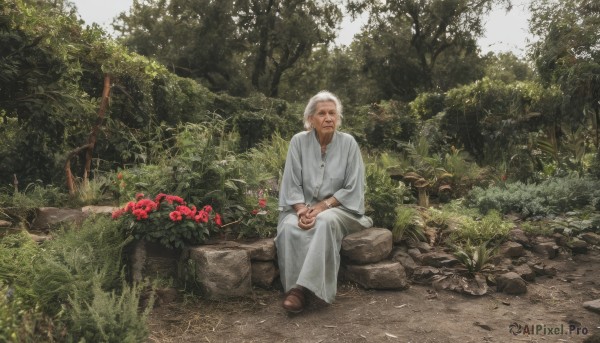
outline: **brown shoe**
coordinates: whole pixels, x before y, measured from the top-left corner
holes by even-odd
[[[292,288],[286,295],[282,305],[285,310],[292,313],[297,313],[301,312],[304,308],[305,304],[305,298],[304,291],[299,288]]]

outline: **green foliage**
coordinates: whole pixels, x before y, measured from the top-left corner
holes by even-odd
[[[555,232],[550,226],[545,223],[539,223],[527,221],[521,224],[520,227],[527,235],[534,236],[543,236],[550,237]]]
[[[366,214],[372,218],[375,226],[387,228],[393,228],[396,221],[396,210],[397,206],[404,203],[409,197],[408,189],[400,182],[392,180],[386,168],[378,162],[379,158],[375,157],[376,162],[366,163],[366,180],[367,188],[365,196],[365,200]]]
[[[532,82],[519,82],[508,84],[485,78],[474,83],[450,90],[447,94],[445,104],[446,110],[441,122],[442,128],[450,137],[450,143],[456,146],[461,146],[481,163],[492,163],[503,159],[508,160],[510,156],[517,154],[525,154],[529,160],[533,159],[531,146],[528,146],[530,132],[535,132],[558,121],[561,116],[559,106],[563,96],[557,88],[544,88],[540,84]]]
[[[409,105],[412,115],[417,117],[424,121],[432,118],[436,115],[444,110],[444,105],[445,95],[441,93],[427,92],[423,92],[418,95]]]
[[[46,242],[34,261],[33,268],[34,275],[31,280],[31,287],[44,312],[53,315],[58,314],[74,293],[80,293],[78,297],[92,300],[92,282],[100,282],[105,290],[118,289],[123,279],[122,258],[122,250],[128,242],[123,236],[118,225],[109,218],[102,216],[95,216],[85,221],[80,230],[66,230],[56,235],[54,239]]]
[[[146,319],[151,303],[139,314],[140,286],[128,286],[124,284],[124,271],[122,263],[122,250],[127,243],[115,222],[104,216],[94,216],[85,221],[80,230],[64,230],[55,234],[54,239],[37,246],[25,232],[6,236],[0,239],[0,276],[2,280],[0,292],[3,296],[0,305],[0,319],[9,325],[0,325],[0,337],[14,342],[45,341],[79,341],[83,338],[106,342],[141,341],[147,336]]]
[[[193,205],[187,205],[183,199],[177,196],[167,195],[162,193],[157,195],[155,199],[143,198],[143,193],[136,197],[136,202],[130,202],[123,208],[113,213],[113,219],[119,219],[125,236],[131,236],[136,240],[144,240],[159,243],[167,248],[182,248],[186,245],[195,245],[203,243],[210,234],[210,231],[216,231],[216,227],[222,224],[221,215],[213,211],[212,206],[206,205],[200,209]]]
[[[406,238],[418,241],[424,240],[425,236],[419,224],[421,221],[420,214],[415,207],[401,205],[396,207],[395,214],[396,212],[396,219],[391,230],[393,235],[394,241],[399,241]]]
[[[486,63],[485,72],[485,76],[493,80],[497,80],[509,84],[518,81],[523,81],[532,80],[533,71],[526,61],[517,57],[511,52],[504,52],[496,54],[489,52],[484,58]]]
[[[128,342],[133,343],[146,341],[149,332],[146,322],[147,318],[152,308],[153,298],[143,305],[139,302],[144,289],[144,285],[136,285],[130,286],[124,282],[119,293],[106,291],[97,278],[92,278],[91,298],[75,292],[69,300],[70,310],[68,314],[69,331],[65,340],[93,342]],[[142,312],[138,311],[140,307],[144,308]]]
[[[567,177],[563,178],[556,178],[544,181],[538,184],[525,184],[520,182],[508,183],[501,187],[496,186],[485,189],[477,187],[473,189],[467,198],[467,204],[477,208],[483,213],[494,210],[504,213],[517,213],[524,217],[533,216],[546,216],[552,214],[557,214],[586,207],[597,208],[600,204],[600,193],[597,180],[577,177]]]
[[[458,230],[451,233],[450,237],[451,241],[460,244],[472,244],[478,246],[490,243],[500,243],[505,240],[509,232],[514,226],[513,222],[508,222],[503,220],[501,215],[496,211],[489,211],[486,215],[481,218],[463,217],[459,223]]]
[[[470,244],[467,244],[463,247],[455,247],[454,256],[466,267],[469,274],[473,275],[484,270],[488,265],[490,259],[494,253],[494,249],[490,249],[487,243],[482,243],[482,244],[474,246]]]
[[[405,104],[395,101],[388,101],[377,104],[375,103],[360,109],[360,116],[366,117],[367,120],[364,124],[363,130],[366,141],[362,143],[365,148],[395,150],[400,142],[410,140],[416,133],[418,125],[418,118],[411,113]]]

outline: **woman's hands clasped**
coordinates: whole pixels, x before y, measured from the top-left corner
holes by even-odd
[[[314,227],[316,220],[317,215],[327,209],[327,207],[322,201],[312,207],[305,207],[301,208],[297,211],[298,221],[298,226],[304,230],[308,230]]]

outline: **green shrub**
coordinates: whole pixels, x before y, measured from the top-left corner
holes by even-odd
[[[146,323],[147,318],[152,308],[153,296],[145,305],[145,309],[140,313],[140,298],[144,289],[143,285],[129,286],[124,282],[119,292],[103,290],[101,278],[92,278],[91,291],[91,298],[86,294],[75,292],[69,299],[70,309],[68,313],[68,331],[64,341],[109,342],[117,343],[122,342],[132,343],[145,342],[149,332]]]
[[[504,213],[517,213],[524,217],[533,216],[546,216],[550,214],[556,214],[586,207],[598,208],[600,204],[600,190],[598,180],[575,177],[549,179],[538,184],[525,184],[520,182],[508,183],[501,187],[496,186],[485,189],[477,187],[470,192],[467,198],[467,205],[478,208],[480,212],[485,213],[491,210],[495,210]]]
[[[521,224],[520,227],[527,235],[536,236],[544,236],[548,237],[552,235],[555,231],[549,226],[544,223],[535,223],[526,221]]]
[[[513,222],[504,221],[498,212],[492,210],[480,219],[475,219],[471,217],[464,217],[459,221],[458,229],[452,232],[450,238],[455,244],[466,245],[472,245],[479,246],[483,244],[494,243],[500,243],[505,240],[509,232],[514,226]]]
[[[402,206],[397,206],[395,211],[396,217],[392,230],[394,241],[399,241],[406,237],[416,241],[424,240],[424,234],[419,224],[421,220],[420,214],[416,208],[409,206],[400,205]]]
[[[402,183],[392,179],[385,168],[376,162],[366,164],[366,179],[367,187],[365,197],[366,214],[372,218],[375,226],[382,227],[390,229],[394,227],[396,220],[396,210],[397,206],[403,203],[410,198],[410,193],[407,187]]]
[[[455,247],[454,256],[466,267],[469,274],[472,275],[483,270],[488,266],[488,262],[493,255],[495,250],[489,248],[487,243],[483,243],[476,246],[474,246],[468,243],[461,247]]]
[[[87,295],[88,300],[92,300],[92,284],[96,278],[105,290],[118,289],[124,277],[124,271],[122,261],[122,251],[128,242],[121,232],[117,223],[104,216],[94,216],[85,221],[80,230],[66,229],[56,235],[54,239],[46,242],[34,260],[34,274],[31,281],[31,287],[38,301],[46,313],[53,315],[59,313],[72,295],[76,292]]]

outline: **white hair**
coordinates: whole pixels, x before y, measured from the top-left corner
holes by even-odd
[[[311,126],[309,119],[311,116],[315,114],[317,105],[318,103],[332,101],[335,105],[337,114],[336,127],[340,127],[343,115],[342,114],[342,105],[340,101],[337,96],[332,93],[328,91],[323,90],[318,93],[311,98],[308,103],[304,111],[304,125],[305,129],[310,130]]]

